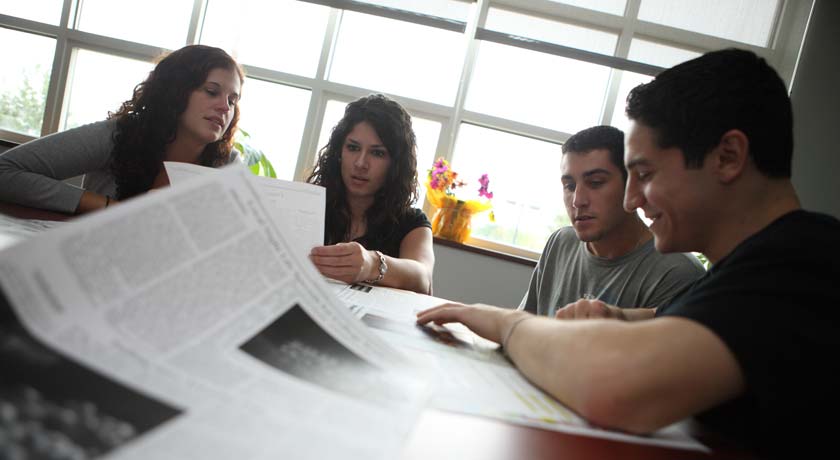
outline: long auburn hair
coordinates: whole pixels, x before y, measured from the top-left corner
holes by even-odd
[[[111,155],[111,170],[117,186],[116,198],[122,200],[148,191],[159,172],[164,158],[165,146],[175,140],[179,117],[186,109],[193,91],[203,85],[212,70],[219,68],[235,71],[239,75],[240,82],[244,82],[244,72],[237,62],[222,49],[201,45],[189,45],[164,56],[144,81],[135,87],[132,98],[124,102],[116,113],[110,113],[108,118],[116,120],[116,130],[114,136],[114,148]],[[239,117],[239,105],[237,100],[230,125],[220,140],[206,145],[198,160],[200,165],[215,167],[222,166],[228,162]]]
[[[364,212],[368,236],[384,236],[388,229],[393,229],[401,217],[407,213],[417,198],[416,139],[410,116],[399,103],[381,94],[374,94],[362,98],[348,104],[343,117],[332,130],[328,144],[320,150],[318,161],[306,182],[326,187],[326,224],[325,244],[332,244],[349,240],[351,219],[345,186],[341,174],[341,154],[347,136],[359,122],[369,122],[385,146],[392,159],[382,188],[376,192],[373,204]]]

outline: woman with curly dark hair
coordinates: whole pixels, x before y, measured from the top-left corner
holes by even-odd
[[[135,89],[131,99],[123,103],[117,113],[110,113],[107,120],[86,125],[29,142],[0,155],[0,200],[26,206],[80,215],[169,184],[163,165],[164,161],[188,162],[217,168],[237,160],[237,153],[232,146],[239,115],[238,105],[244,74],[238,63],[222,49],[200,45],[190,45],[166,55]],[[62,181],[82,174],[86,175],[82,187],[78,188]]]
[[[325,245],[312,250],[310,257],[322,275],[348,283],[366,282],[431,294],[434,262],[431,226],[425,214],[411,205],[416,199],[417,180],[416,165],[416,140],[410,116],[398,103],[380,94],[365,97],[348,104],[343,117],[333,129],[328,144],[321,150],[316,166],[307,181],[326,188],[326,216]]]

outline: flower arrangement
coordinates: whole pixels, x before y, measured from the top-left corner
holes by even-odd
[[[459,199],[456,195],[456,190],[466,188],[466,183],[458,177],[458,173],[454,171],[448,161],[439,157],[434,163],[432,168],[428,170],[428,175],[426,183],[427,193],[427,198],[432,205],[438,208],[432,219],[432,230],[434,235],[459,242],[463,242],[469,235],[471,228],[471,219],[473,214],[491,209],[491,201],[494,193],[489,190],[489,178],[487,174],[482,174],[478,180],[480,186],[477,191],[478,199]],[[489,219],[494,220],[492,211]]]

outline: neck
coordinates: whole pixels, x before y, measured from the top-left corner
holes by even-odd
[[[366,233],[366,219],[365,215],[367,211],[373,204],[373,198],[354,198],[348,197],[347,200],[348,206],[350,213],[350,223],[349,234],[350,240],[360,237]]]
[[[651,232],[635,213],[631,216],[629,216],[626,222],[613,230],[608,234],[596,241],[588,242],[587,247],[592,254],[609,259],[613,259],[629,253],[648,241],[652,238]]]
[[[789,179],[772,179],[749,191],[737,195],[756,198],[739,202],[735,206],[731,206],[728,214],[722,214],[717,225],[711,228],[709,234],[713,236],[702,252],[712,264],[716,263],[731,252],[746,239],[758,232],[780,217],[788,213],[801,208],[800,202],[792,184]]]
[[[174,141],[166,145],[164,153],[164,157],[166,161],[170,161],[188,163],[197,163],[206,145],[205,144],[188,139],[184,136],[177,136]]]

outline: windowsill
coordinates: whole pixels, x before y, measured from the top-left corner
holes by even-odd
[[[452,248],[490,257],[531,267],[535,267],[537,262],[536,260],[489,249],[484,248],[469,244],[460,243],[438,237],[434,237],[434,243]]]

